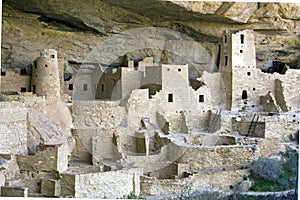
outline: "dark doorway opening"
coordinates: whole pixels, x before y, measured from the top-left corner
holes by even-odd
[[[248,91],[244,90],[242,92],[242,99],[246,100],[247,98],[247,92]]]
[[[168,102],[173,102],[173,94],[168,94]]]

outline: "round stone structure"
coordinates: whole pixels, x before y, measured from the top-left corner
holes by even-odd
[[[39,57],[33,67],[32,74],[32,92],[37,94],[39,96],[44,96],[48,99],[58,99],[60,96],[60,88],[59,71],[57,57],[57,51],[53,49],[43,49]]]

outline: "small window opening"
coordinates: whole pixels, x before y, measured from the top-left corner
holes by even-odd
[[[204,95],[199,95],[199,102],[204,102]]]
[[[69,88],[69,90],[73,90],[73,84],[69,84],[68,90]]]
[[[241,44],[244,44],[244,40],[245,38],[244,34],[241,34],[240,37]]]
[[[6,72],[5,71],[1,71],[1,76],[6,76]]]
[[[224,38],[224,43],[227,43],[227,35],[225,35]]]
[[[45,63],[45,67],[48,67],[47,63],[46,65]]]
[[[168,94],[168,102],[173,102],[173,94]]]
[[[229,65],[228,64],[228,56],[225,56],[225,66]]]
[[[101,91],[104,92],[104,84],[102,84],[101,87]]]
[[[88,89],[88,84],[84,84],[83,87],[83,91],[87,91]]]
[[[243,50],[240,50],[240,53],[243,53]]]
[[[248,91],[244,90],[242,92],[242,99],[246,100],[247,98],[247,92]]]
[[[253,88],[253,91],[257,90],[255,89],[257,88]]]
[[[22,75],[26,75],[27,73],[26,68],[21,68],[20,73]]]
[[[26,87],[21,87],[20,91],[22,92],[26,92]]]
[[[36,94],[36,86],[34,85],[32,85],[32,93],[35,94]]]
[[[247,75],[250,76],[251,76],[251,72],[247,72]]]
[[[170,68],[167,68],[167,71],[170,71]]]
[[[181,69],[178,69],[178,72],[181,72]]]
[[[51,55],[51,58],[54,59],[55,57],[55,55]]]

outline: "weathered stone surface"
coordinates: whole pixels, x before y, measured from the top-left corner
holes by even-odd
[[[21,187],[15,186],[2,186],[1,189],[1,196],[6,197],[28,197],[28,188]]]
[[[57,145],[67,143],[66,139],[63,135],[63,133],[60,127],[54,122],[41,113],[33,109],[30,109],[28,113],[28,139],[29,149],[33,152],[37,151],[39,147],[37,146],[42,145]]]
[[[26,126],[27,128],[26,120],[27,110],[22,103],[14,102],[1,102],[0,105],[1,106],[0,111],[0,154],[19,154],[26,155],[28,151],[27,150],[27,137]]]
[[[76,198],[120,198],[125,197],[132,192],[137,195],[139,195],[139,178],[142,173],[140,169],[132,169],[127,171],[125,170],[119,171],[101,172],[97,172],[82,174],[70,173],[66,173],[62,174],[62,178],[61,182],[62,188],[62,196],[72,196]],[[111,190],[112,187],[115,190]]]
[[[46,180],[42,180],[41,189],[41,193],[46,196],[51,197],[56,197],[60,195],[61,193],[61,187],[60,182],[59,180],[49,179],[44,179]]]
[[[225,30],[252,28],[258,31],[265,37],[273,37],[277,39],[268,41],[270,46],[278,47],[280,51],[273,51],[269,48],[258,52],[259,57],[268,57],[265,63],[259,63],[259,67],[267,67],[271,65],[270,60],[275,57],[283,58],[290,66],[298,67],[299,54],[293,43],[300,40],[296,36],[299,32],[298,24],[299,14],[299,6],[293,4],[261,3],[248,3],[238,2],[234,3],[210,2],[147,1],[146,0],[133,2],[129,1],[98,1],[92,0],[87,2],[73,1],[56,2],[31,0],[27,2],[10,0],[3,3],[3,27],[2,60],[6,68],[27,67],[39,55],[39,51],[44,47],[57,49],[59,57],[59,65],[66,65],[70,62],[76,61],[69,65],[69,70],[77,70],[84,59],[100,40],[107,39],[101,34],[119,33],[128,29],[153,26],[164,27],[186,34],[198,41],[217,57],[217,45],[207,45],[211,43],[216,43]],[[156,55],[157,60],[161,54],[158,50],[148,50],[137,50],[129,54],[131,58],[140,59],[144,55]],[[289,36],[281,47],[282,42],[276,38],[284,34]],[[256,43],[259,50],[267,45]],[[118,65],[122,63],[122,59],[115,61]],[[21,10],[17,10],[9,5],[12,5]],[[147,40],[147,33],[143,38]],[[183,51],[188,50],[185,46]]]

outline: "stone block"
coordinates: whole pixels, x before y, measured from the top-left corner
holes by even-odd
[[[28,197],[28,188],[24,187],[12,186],[2,186],[1,189],[1,196],[4,197]]]
[[[49,179],[44,179],[46,180],[42,180],[41,189],[42,196],[43,195],[49,197],[53,197],[53,196],[55,197],[61,195],[61,187],[60,182],[59,180]]]

